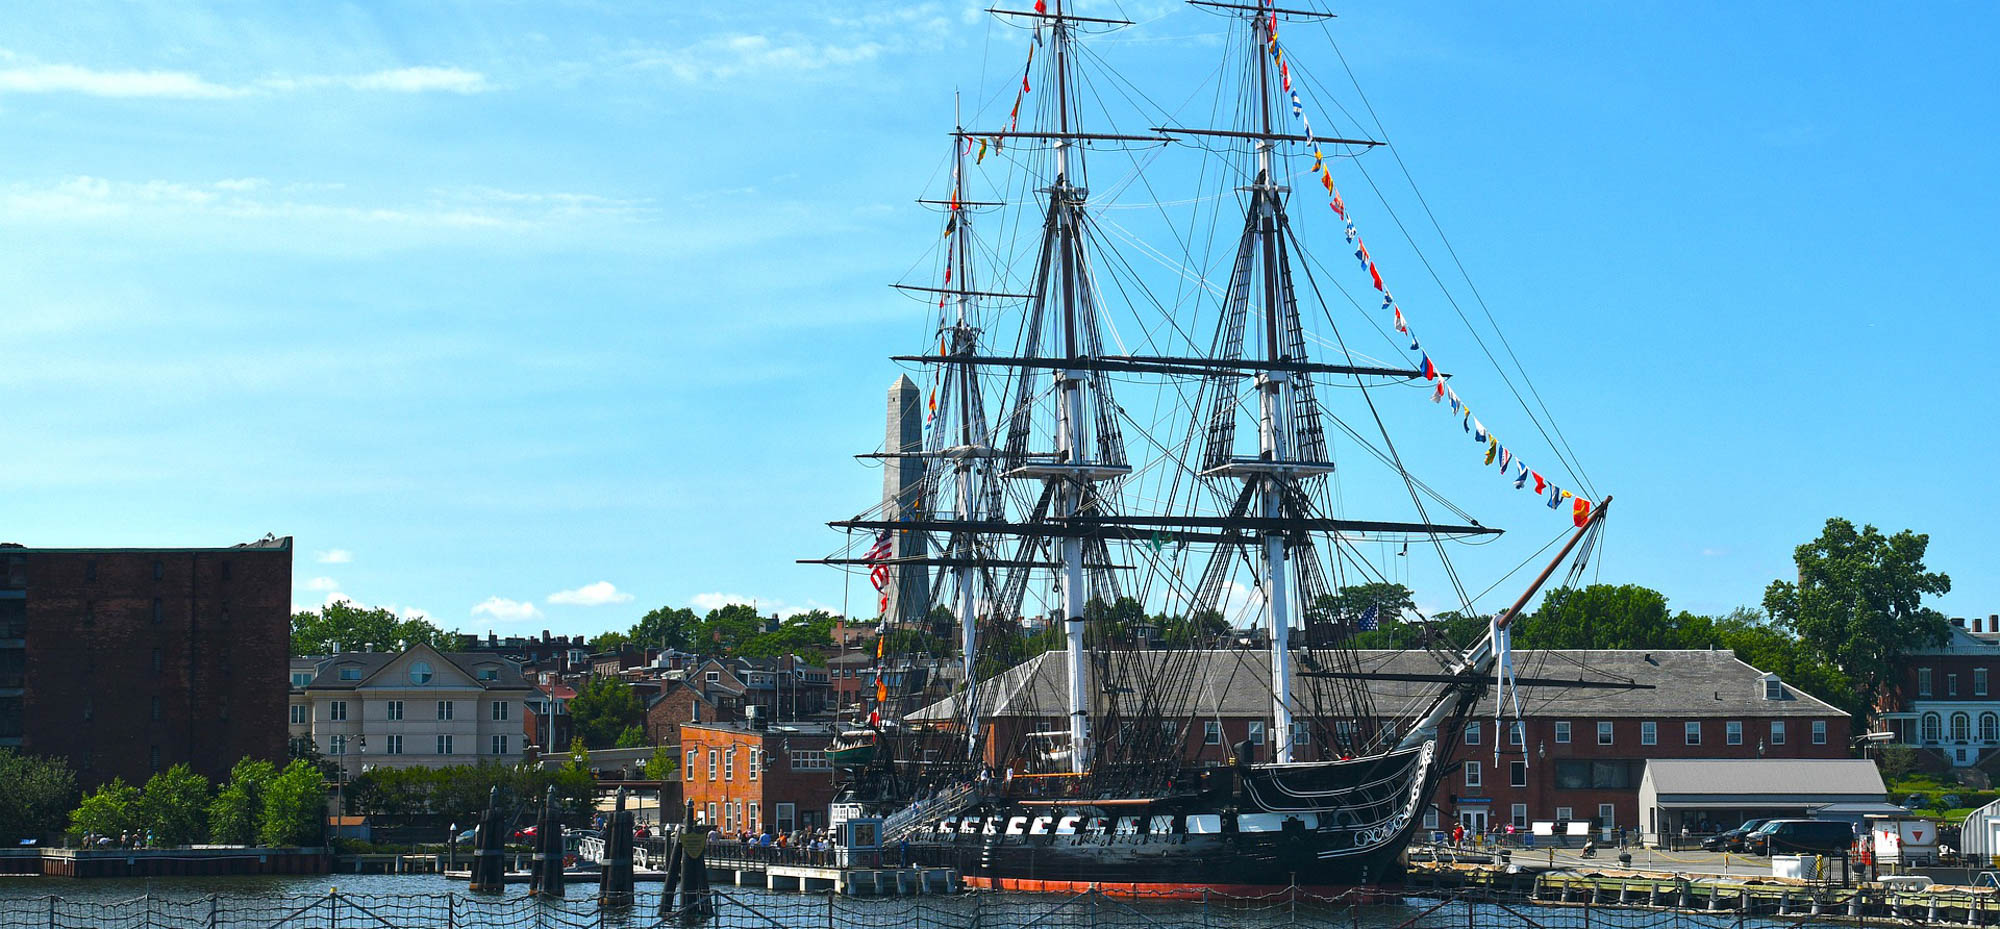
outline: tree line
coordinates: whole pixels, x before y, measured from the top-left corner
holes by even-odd
[[[281,769],[269,761],[246,758],[233,767],[228,781],[212,789],[209,780],[182,763],[157,773],[141,786],[130,785],[116,777],[84,796],[68,817],[69,833],[74,839],[105,838],[117,844],[135,840],[151,846],[170,847],[201,843],[287,847],[320,845],[326,796],[321,770],[306,761],[296,760]]]

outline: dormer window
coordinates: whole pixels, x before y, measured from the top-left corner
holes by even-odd
[[[1768,701],[1778,701],[1784,699],[1784,689],[1781,679],[1775,674],[1766,673],[1763,678],[1764,690],[1764,698]]]
[[[484,681],[497,681],[499,674],[499,668],[491,666],[483,666],[477,669],[477,675],[479,680]]]
[[[416,685],[425,685],[431,682],[434,676],[434,668],[426,661],[417,661],[410,666],[409,677],[412,683]]]
[[[361,678],[361,671],[360,667],[353,665],[344,665],[339,668],[339,679],[343,681],[359,681]]]

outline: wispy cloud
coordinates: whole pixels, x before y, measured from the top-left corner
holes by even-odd
[[[304,589],[314,591],[337,591],[340,585],[336,580],[330,577],[321,576],[312,578],[305,583]]]
[[[497,596],[491,596],[472,608],[471,613],[475,616],[484,615],[500,621],[510,622],[531,620],[540,617],[541,613],[532,602],[514,600]]]
[[[555,604],[585,606],[596,606],[628,602],[634,599],[632,594],[617,590],[613,584],[607,581],[601,581],[570,590],[559,591],[546,597],[548,603]]]
[[[211,82],[195,74],[179,71],[97,70],[70,65],[29,65],[0,69],[0,93],[68,93],[102,97],[129,98],[218,99],[245,96],[250,91]]]
[[[271,76],[239,84],[220,83],[191,72],[168,70],[98,69],[69,64],[8,63],[12,66],[0,67],[0,94],[75,94],[107,98],[226,99],[327,89],[410,94],[436,92],[475,94],[493,90],[493,85],[482,72],[455,67],[415,66],[339,75]]]
[[[346,564],[353,562],[353,555],[351,551],[337,548],[316,552],[316,562],[323,564]]]
[[[759,34],[736,34],[708,38],[680,48],[648,51],[636,55],[632,63],[637,67],[661,69],[681,81],[689,83],[729,79],[751,73],[765,74],[780,73],[793,75],[830,70],[840,70],[878,58],[884,47],[874,41],[817,42],[794,33],[775,37]]]

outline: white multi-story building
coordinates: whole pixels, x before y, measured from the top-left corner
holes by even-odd
[[[528,740],[524,736],[525,703],[537,694],[516,660],[485,652],[442,653],[424,644],[399,653],[348,652],[320,658],[295,658],[292,662],[292,689],[289,732],[293,740],[309,739],[324,758],[340,763],[351,777],[371,767],[436,767],[494,761],[511,764],[521,760]]]

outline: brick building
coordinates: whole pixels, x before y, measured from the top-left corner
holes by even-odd
[[[286,666],[289,651],[292,539],[269,538],[226,548],[178,549],[62,549],[0,545],[0,745],[68,759],[86,789],[116,776],[135,783],[182,761],[209,778],[222,777],[244,756],[280,761],[285,758]]]
[[[682,799],[694,803],[698,818],[727,832],[773,830],[825,827],[837,784],[825,750],[835,732],[832,726],[815,723],[775,723],[760,729],[741,723],[690,723],[680,726]]]
[[[1882,725],[1895,734],[1897,742],[1917,747],[1954,768],[1978,765],[2000,747],[2000,678],[2000,614],[1983,618],[1953,619],[1949,637],[1943,645],[1909,652],[1904,659],[1904,676],[1881,708]]]
[[[1632,651],[1522,651],[1515,656],[1516,672],[1523,678],[1573,678],[1620,685],[1612,688],[1528,687],[1520,691],[1521,720],[1497,735],[1492,716],[1468,720],[1449,772],[1436,790],[1425,824],[1434,827],[1456,821],[1481,830],[1554,819],[1591,819],[1603,826],[1639,826],[1639,786],[1648,758],[1840,758],[1849,756],[1850,718],[1836,708],[1718,650]],[[1269,657],[1262,649],[1201,652],[1187,683],[1194,689],[1183,754],[1195,764],[1225,765],[1234,744],[1248,740],[1260,754],[1267,744]],[[982,702],[997,720],[987,760],[998,768],[1007,764],[991,746],[1017,744],[1020,732],[1058,730],[1068,701],[1063,655],[1050,652],[1023,664],[1000,680],[982,683]],[[1439,668],[1427,652],[1367,651],[1356,655],[1360,669],[1385,675],[1436,674]],[[1378,708],[1405,707],[1435,685],[1378,679],[1370,682],[1371,701]],[[1295,740],[1306,754],[1343,720],[1308,720],[1302,705]],[[954,703],[950,699],[913,714],[912,719],[951,719]],[[1292,682],[1294,697],[1303,702],[1309,683],[1303,677]],[[1494,700],[1488,696],[1478,712],[1491,715]]]
[[[740,715],[727,704],[711,698],[693,683],[682,678],[660,682],[661,691],[648,699],[644,725],[647,742],[654,745],[679,746],[680,728],[685,723],[730,722],[739,719]]]

